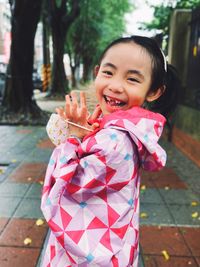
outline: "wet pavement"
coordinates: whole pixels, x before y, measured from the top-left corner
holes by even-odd
[[[38,126],[0,126],[0,234],[0,267],[39,267],[42,252],[44,251],[46,236],[48,232],[48,228],[43,218],[40,208],[41,191],[47,164],[52,151],[53,147],[46,134],[45,127]],[[142,173],[141,196],[140,229],[140,243],[141,251],[139,267],[185,267],[190,266],[195,267],[200,266],[200,175],[200,169],[190,160],[172,145],[165,140],[160,141],[168,154],[168,160],[167,165],[161,172],[155,173]],[[48,103],[42,100],[37,103],[52,112],[58,103],[51,101]],[[95,105],[94,100],[94,95],[90,92],[87,96],[91,109]]]

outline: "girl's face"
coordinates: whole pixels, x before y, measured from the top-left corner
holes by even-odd
[[[107,51],[101,62],[100,66],[97,66],[95,70],[96,72],[95,86],[97,98],[101,108],[103,115],[108,114],[118,110],[126,110],[131,108],[134,106],[141,106],[145,100],[150,101],[155,100],[154,95],[148,93],[151,84],[151,80],[152,66],[151,59],[148,53],[140,46],[134,43],[121,43],[113,46]]]

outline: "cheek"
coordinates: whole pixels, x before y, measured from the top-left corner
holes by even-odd
[[[145,98],[141,96],[134,96],[132,99],[131,104],[135,106],[141,106],[145,100]]]
[[[97,95],[101,94],[103,89],[102,90],[103,87],[101,82],[97,77],[94,82],[94,84],[96,95]]]

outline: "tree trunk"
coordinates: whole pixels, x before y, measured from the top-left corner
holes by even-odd
[[[77,85],[77,83],[75,75],[76,71],[76,67],[71,65],[70,68],[71,66],[71,76],[72,84],[72,88],[75,88]]]
[[[65,72],[64,64],[63,62],[64,48],[66,32],[64,26],[60,33],[57,28],[52,30],[53,44],[53,61],[52,76],[51,91],[51,95],[57,94],[60,95],[64,95],[69,92],[68,81]],[[58,27],[58,25],[54,25],[54,27]]]
[[[2,104],[1,112],[0,114],[3,121],[11,114],[11,120],[14,119],[14,123],[26,123],[30,122],[31,118],[39,118],[42,112],[41,111],[33,99],[33,85],[32,78],[33,66],[34,44],[34,39],[38,22],[40,17],[41,5],[42,0],[36,0],[32,1],[28,0],[14,0],[12,7],[12,36],[11,51],[9,65],[7,71],[7,76],[5,88],[5,93]]]
[[[72,23],[76,18],[80,12],[79,0],[75,0],[71,1],[65,0],[60,1],[60,5],[57,5],[55,0],[50,0],[49,5],[51,21],[51,26],[53,42],[53,59],[52,78],[52,82],[51,86],[50,95],[64,95],[69,92],[68,81],[65,72],[63,60],[65,42],[67,33]]]
[[[83,82],[89,82],[87,81],[91,80],[92,76],[91,71],[91,64],[90,60],[83,59],[83,79],[82,77]]]

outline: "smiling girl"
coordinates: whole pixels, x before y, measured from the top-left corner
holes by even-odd
[[[139,245],[139,210],[140,168],[150,171],[160,170],[166,163],[166,152],[157,144],[166,120],[163,115],[168,116],[176,106],[178,82],[173,69],[167,65],[162,52],[153,39],[140,36],[134,36],[118,39],[111,43],[102,54],[99,63],[95,68],[95,84],[96,96],[99,104],[89,120],[84,92],[80,92],[80,105],[74,92],[71,96],[66,96],[66,102],[65,109],[57,108],[60,119],[64,119],[68,125],[68,135],[63,143],[56,147],[51,157],[47,170],[43,191],[41,207],[51,231],[42,266],[60,267],[75,266],[126,267],[131,266],[138,267]]]

